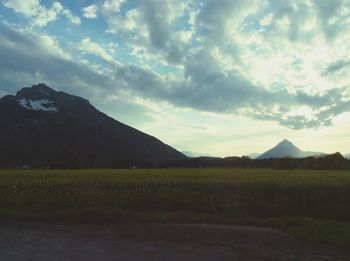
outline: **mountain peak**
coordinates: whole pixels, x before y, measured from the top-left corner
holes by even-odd
[[[18,91],[15,97],[16,100],[19,105],[24,108],[27,109],[39,111],[54,112],[58,112],[58,109],[55,103],[55,96],[57,92],[43,83],[29,87],[25,87]]]
[[[26,109],[39,111],[50,112],[66,112],[70,114],[76,111],[76,115],[81,114],[82,111],[91,110],[92,108],[88,100],[82,98],[78,96],[71,95],[63,92],[56,91],[45,84],[41,83],[30,87],[25,87],[20,90],[13,98],[17,103],[17,104]]]
[[[290,141],[286,139],[284,139],[276,145],[276,146],[262,154],[257,158],[259,159],[276,158],[289,157],[301,157],[303,153],[303,152]]]
[[[288,145],[294,145],[292,142],[287,139],[283,139],[282,141],[277,144],[280,145],[285,144]]]
[[[45,84],[43,83],[41,83],[37,85],[33,85],[32,87],[25,87],[21,89],[21,90],[17,92],[16,97],[17,99],[21,99],[24,98],[37,100],[46,98],[53,95],[53,94],[57,93],[56,91],[49,87]]]
[[[45,84],[44,83],[40,83],[36,85],[34,85],[30,88],[32,89],[39,92],[44,93],[53,93],[57,92]]]
[[[287,157],[300,158],[319,155],[323,154],[324,153],[309,151],[303,151],[301,150],[290,141],[286,139],[284,139],[271,149],[260,155],[257,159],[279,158]]]

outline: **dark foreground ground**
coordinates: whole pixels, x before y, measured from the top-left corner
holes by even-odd
[[[296,240],[284,233],[274,229],[251,227],[220,225],[137,224],[101,225],[59,225],[0,221],[0,260],[95,260],[240,260],[350,260],[350,253],[319,248]]]

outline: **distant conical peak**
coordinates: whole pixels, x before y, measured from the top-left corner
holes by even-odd
[[[258,159],[274,158],[289,157],[302,157],[305,153],[302,151],[290,141],[286,139],[284,139],[275,146],[269,150],[265,152],[258,157]]]
[[[292,142],[286,139],[282,140],[279,144],[278,142],[278,145],[284,145],[295,146]]]

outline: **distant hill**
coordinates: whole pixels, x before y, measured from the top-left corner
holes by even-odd
[[[287,157],[300,158],[311,156],[319,155],[323,155],[324,153],[319,152],[303,151],[296,147],[293,143],[286,139],[284,139],[284,140],[277,144],[276,146],[257,157],[257,159],[279,158]]]
[[[344,158],[350,159],[350,153],[346,154],[345,153]]]
[[[260,155],[260,153],[251,153],[247,155],[249,158],[254,159],[258,158]]]
[[[0,149],[1,153],[0,166],[16,166],[27,165],[50,166],[66,166],[70,164],[81,166],[113,166],[119,161],[153,161],[174,160],[186,158],[183,154],[153,137],[115,120],[96,109],[85,99],[62,92],[58,92],[43,84],[22,88],[15,96],[7,95],[0,99]]]
[[[188,157],[194,158],[199,157],[210,157],[212,156],[205,153],[201,153],[190,151],[181,151],[182,153]]]

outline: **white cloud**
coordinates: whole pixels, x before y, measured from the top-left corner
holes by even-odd
[[[37,15],[40,4],[39,0],[2,0],[2,3],[5,7],[10,8],[14,10],[19,13],[21,13],[27,16],[33,16]]]
[[[108,50],[110,53],[114,53],[118,47],[118,44],[116,43],[110,42],[107,46]]]
[[[71,12],[70,10],[66,9],[65,8],[62,12],[62,13],[70,22],[74,24],[79,25],[81,24],[81,21],[79,17],[78,16],[74,16]]]
[[[107,0],[103,2],[102,6],[105,11],[119,13],[121,5],[125,2],[127,1],[125,0]]]
[[[94,4],[83,8],[82,10],[83,12],[83,16],[88,19],[93,19],[97,18],[98,6]]]
[[[23,14],[30,22],[32,26],[43,27],[49,23],[58,19],[59,16],[62,15],[66,17],[71,23],[79,25],[80,23],[80,18],[72,14],[70,10],[64,8],[60,2],[56,1],[53,2],[51,7],[49,8],[43,5],[41,5],[39,0],[2,0],[2,3],[5,7],[13,9],[15,12]]]
[[[267,14],[264,18],[260,20],[260,25],[263,26],[267,26],[271,25],[273,18],[273,13],[268,13],[270,14]]]
[[[51,8],[50,9],[46,9],[45,7],[40,6],[38,7],[36,15],[31,18],[32,19],[32,23],[34,26],[38,26],[41,27],[45,26],[50,22],[57,20],[57,19],[59,15],[64,9],[62,5],[58,2],[54,2]]]
[[[108,63],[113,64],[119,64],[106,50],[97,43],[90,41],[92,40],[88,37],[83,39],[82,39],[78,46],[78,49],[84,52],[95,55],[102,58],[102,59]],[[112,46],[107,46],[110,47]]]
[[[57,39],[53,36],[42,34],[37,37],[38,42],[47,53],[58,57],[62,59],[68,60],[72,57],[71,56],[68,52],[66,52],[61,48],[59,43]]]

